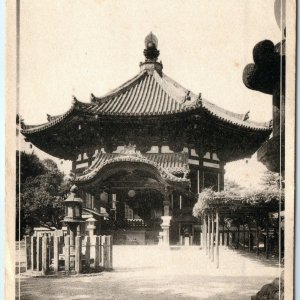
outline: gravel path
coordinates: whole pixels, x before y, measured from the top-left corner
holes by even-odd
[[[216,269],[214,264],[210,261],[203,251],[195,247],[183,248],[179,250],[161,250],[156,246],[114,246],[114,271],[102,273],[96,276],[82,277],[84,276],[57,278],[26,278],[21,276],[20,282],[21,290],[21,299],[125,299],[223,299],[238,300],[249,299],[265,284],[278,277],[281,272],[274,262],[258,259],[254,256],[224,248],[220,248],[220,268]]]

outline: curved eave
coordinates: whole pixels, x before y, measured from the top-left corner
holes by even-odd
[[[89,182],[94,180],[101,172],[104,168],[112,165],[117,163],[124,162],[139,163],[147,165],[156,169],[161,177],[168,182],[173,183],[180,183],[188,186],[190,184],[190,180],[185,178],[180,178],[175,176],[166,170],[156,163],[148,159],[143,157],[127,156],[122,156],[114,158],[105,161],[101,163],[95,168],[90,170],[89,173],[79,176],[74,179],[74,182],[79,184]]]
[[[198,102],[193,105],[189,106],[185,106],[180,109],[172,111],[161,112],[156,114],[152,113],[140,113],[132,114],[126,113],[122,114],[102,112],[93,113],[91,110],[91,106],[95,106],[95,104],[83,103],[78,101],[74,101],[70,109],[65,113],[49,122],[40,125],[30,126],[26,125],[22,128],[21,133],[26,136],[41,132],[46,131],[56,126],[63,124],[67,118],[71,118],[75,111],[80,114],[88,116],[91,118],[91,121],[95,121],[96,117],[98,121],[110,119],[114,116],[113,120],[115,121],[115,116],[129,121],[139,120],[142,118],[149,119],[153,118],[157,120],[158,119],[163,119],[166,117],[179,117],[186,113],[193,114],[198,114],[202,111],[206,112],[213,117],[221,121],[225,124],[229,124],[235,126],[235,127],[252,131],[265,132],[271,132],[272,128],[267,126],[264,126],[259,123],[234,119],[233,117],[227,118],[210,110],[205,104]]]

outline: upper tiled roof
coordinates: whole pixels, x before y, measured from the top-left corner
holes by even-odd
[[[202,109],[211,115],[225,122],[237,125],[237,126],[257,130],[270,130],[268,124],[264,123],[253,122],[246,119],[244,114],[238,114],[225,110],[214,104],[189,91],[163,73],[160,74],[155,70],[144,69],[136,76],[108,94],[102,97],[98,97],[92,96],[92,101],[89,103],[85,103],[75,100],[71,108],[63,115],[47,117],[50,122],[35,126],[24,126],[22,133],[28,134],[45,129],[57,124],[70,115],[73,111],[82,112],[99,116],[121,116],[126,117],[157,116],[177,114],[189,111],[196,111]]]

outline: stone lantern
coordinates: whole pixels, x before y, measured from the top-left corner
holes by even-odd
[[[89,218],[86,220],[87,224],[87,229],[89,233],[89,236],[93,236],[94,234],[94,232],[96,228],[95,224],[96,220],[96,219],[92,217],[90,218]]]
[[[83,202],[81,198],[77,195],[78,191],[78,187],[75,185],[73,185],[70,190],[70,194],[66,200],[64,201],[65,205],[65,216],[63,220],[63,221],[66,225],[70,234],[70,245],[74,246],[75,242],[75,237],[76,235],[80,235],[80,223],[84,222],[82,219],[82,204]]]

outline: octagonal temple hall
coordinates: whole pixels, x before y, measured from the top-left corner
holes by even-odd
[[[78,186],[80,196],[83,200],[83,220],[95,220],[95,234],[113,234],[115,244],[157,244],[161,236],[166,244],[180,244],[187,236],[190,244],[200,244],[201,222],[192,216],[192,210],[199,192],[208,186],[220,192],[224,187],[224,165],[229,162],[249,157],[268,139],[272,129],[268,123],[251,122],[247,114],[239,114],[223,109],[203,98],[201,94],[189,91],[164,73],[162,63],[157,60],[159,55],[158,40],[151,32],[145,39],[144,62],[140,64],[140,70],[137,75],[112,91],[102,97],[91,95],[90,103],[80,102],[75,98],[69,110],[60,116],[48,116],[48,122],[40,125],[22,125],[22,132],[27,141],[51,155],[61,159],[72,161],[72,171],[75,175],[74,184]],[[81,222],[81,233],[88,231],[89,221]]]

